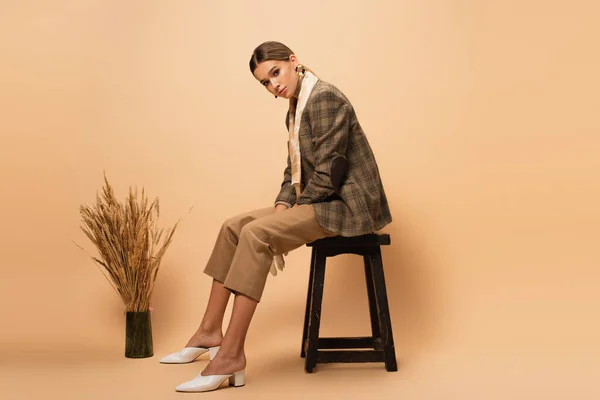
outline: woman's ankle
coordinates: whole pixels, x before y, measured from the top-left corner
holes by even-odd
[[[223,338],[222,327],[222,323],[220,324],[208,324],[202,323],[197,330],[195,334],[196,335],[200,336],[213,337],[218,337]]]
[[[189,340],[187,344],[188,347],[211,347],[220,346],[223,339],[223,334],[219,331],[209,331],[198,330]]]
[[[240,357],[232,358],[226,355],[223,355],[219,352],[215,358],[207,365],[201,374],[207,376],[205,375],[226,374],[230,374],[238,372],[246,368],[246,359],[244,354]]]
[[[240,359],[240,358],[245,360],[245,352],[243,347],[233,346],[229,343],[223,342],[219,350],[219,354],[222,358],[231,360]]]

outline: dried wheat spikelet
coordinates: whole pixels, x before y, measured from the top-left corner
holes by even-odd
[[[80,205],[82,223],[81,229],[95,246],[99,254],[99,258],[90,255],[108,281],[122,299],[126,307],[126,312],[133,311],[137,312],[148,311],[150,304],[150,300],[162,258],[171,243],[180,218],[170,230],[158,229],[157,220],[160,214],[160,206],[158,197],[149,205],[143,187],[139,203],[137,188],[133,191],[129,187],[129,195],[122,205],[116,198],[113,190],[104,174],[105,185],[101,195],[96,194],[96,205]]]

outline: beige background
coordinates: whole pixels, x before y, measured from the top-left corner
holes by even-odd
[[[0,5],[0,157],[1,201],[0,397],[4,399],[57,398],[180,398],[173,387],[201,372],[207,360],[180,366],[159,365],[158,358],[183,346],[200,321],[211,281],[201,272],[221,222],[230,215],[271,204],[278,190],[286,158],[285,101],[273,99],[252,77],[247,64],[253,48],[265,40],[279,40],[290,46],[305,64],[346,93],[354,105],[376,155],[395,221],[385,229],[394,243],[383,252],[400,371],[386,374],[381,365],[319,365],[317,374],[305,374],[299,352],[310,253],[304,247],[289,255],[287,271],[269,281],[248,335],[248,385],[242,389],[226,389],[210,394],[216,398],[298,398],[499,399],[596,399],[600,394],[599,249],[600,207],[599,38],[600,5],[595,1],[406,0],[402,1],[19,1],[1,0]],[[93,202],[105,169],[120,198],[132,184],[161,199],[161,226],[171,226],[181,215],[186,215],[164,260],[153,298],[154,358],[140,360],[124,359],[124,307],[94,264],[70,240],[94,250],[79,230],[79,204]],[[326,278],[322,331],[324,336],[369,334],[365,288],[359,260],[345,255],[331,262]]]

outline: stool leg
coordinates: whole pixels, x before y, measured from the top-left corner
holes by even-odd
[[[377,342],[381,342],[381,333],[377,307],[377,301],[375,296],[375,292],[371,256],[364,256],[364,267],[368,298],[371,327],[372,335],[377,348]]]
[[[301,356],[303,359],[306,355],[305,347],[308,334],[309,321],[310,313],[310,309],[312,298],[314,277],[316,258],[316,250],[314,246],[312,249],[311,258],[308,287],[304,323],[302,340],[301,351]]]
[[[373,276],[375,287],[375,292],[379,313],[378,312],[379,317],[382,337],[384,350],[385,366],[387,371],[397,371],[397,367],[391,322],[386,288],[381,253],[380,249],[377,249],[373,254],[372,262]]]
[[[323,251],[316,250],[315,261],[315,272],[314,276],[312,301],[310,313],[308,336],[308,347],[305,362],[305,371],[311,374],[317,363],[318,349],[319,333],[322,301],[325,275],[325,269],[326,257]]]

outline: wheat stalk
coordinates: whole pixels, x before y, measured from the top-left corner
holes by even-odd
[[[105,185],[101,196],[97,193],[95,206],[81,205],[80,212],[83,222],[81,229],[95,246],[99,254],[99,258],[89,255],[98,266],[111,285],[122,299],[126,307],[126,311],[148,311],[150,304],[150,300],[162,258],[171,242],[176,229],[181,220],[180,218],[170,230],[158,229],[157,220],[160,214],[160,206],[158,197],[149,205],[143,187],[139,203],[137,188],[134,193],[131,188],[124,204],[118,203],[113,190],[104,174]],[[79,247],[85,251],[82,247],[75,243]]]

